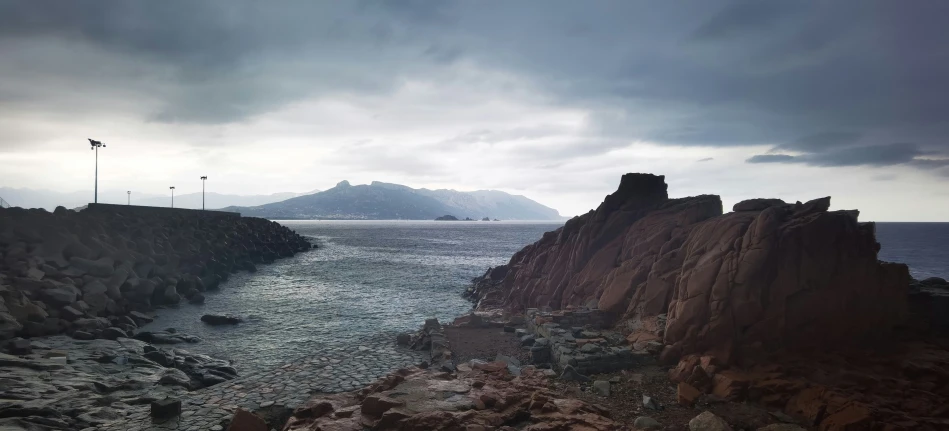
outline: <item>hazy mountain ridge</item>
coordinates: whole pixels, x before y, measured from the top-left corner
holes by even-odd
[[[392,219],[415,220],[432,220],[437,217],[450,214],[462,219],[468,217],[479,220],[484,217],[512,220],[558,220],[563,219],[557,211],[524,197],[493,190],[484,190],[465,192],[444,189],[434,190],[412,188],[404,185],[374,181],[367,185],[352,185],[347,181],[342,181],[334,188],[315,194],[293,198],[286,201],[251,207],[230,207],[224,209],[239,212],[245,215],[277,219],[357,219],[380,220]]]
[[[93,200],[93,192],[89,191],[67,192],[58,192],[49,190],[21,188],[0,187],[0,196],[12,206],[18,206],[26,208],[44,208],[51,211],[58,206],[63,206],[70,209],[84,206]],[[266,195],[243,195],[223,194],[212,192],[206,192],[205,197],[207,210],[231,206],[253,206],[282,201],[290,198],[319,192],[315,190],[303,193],[285,192]],[[143,206],[154,206],[165,207],[171,205],[171,195],[146,194],[133,191],[131,197],[131,204]],[[175,207],[182,208],[200,209],[202,205],[200,192],[177,195],[174,198]],[[125,191],[117,190],[102,190],[99,194],[99,203],[124,204],[129,203],[129,197]]]

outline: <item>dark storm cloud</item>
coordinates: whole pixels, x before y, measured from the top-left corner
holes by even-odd
[[[748,159],[748,163],[803,163],[808,165],[829,167],[840,166],[888,166],[904,164],[924,169],[933,169],[949,165],[949,159],[938,159],[926,158],[930,153],[920,149],[918,145],[910,143],[892,143],[894,144],[871,145],[862,145],[840,148],[822,149],[802,155],[796,156],[781,154],[770,154],[756,155]]]
[[[901,164],[928,170],[943,166],[949,132],[949,58],[944,53],[949,40],[944,21],[949,14],[949,2],[934,0],[907,2],[844,0],[831,2],[697,1],[692,2],[610,1],[580,2],[559,0],[541,2],[393,1],[323,2],[301,1],[0,1],[0,55],[18,52],[20,81],[37,83],[12,89],[0,82],[0,111],[41,97],[55,107],[55,95],[93,88],[100,92],[112,91],[139,96],[155,104],[144,116],[152,121],[219,124],[244,120],[300,100],[335,94],[385,95],[407,80],[438,80],[459,64],[517,75],[550,103],[587,110],[595,148],[613,148],[641,140],[670,145],[732,146],[771,145],[772,152],[752,157],[748,162],[804,163],[819,166],[887,166]],[[53,57],[26,56],[18,47],[28,41],[88,46],[129,63],[59,62]],[[574,149],[560,148],[547,156],[572,158],[586,150],[580,142]],[[501,133],[456,138],[489,141],[505,136]],[[106,72],[82,74],[72,69],[95,70]]]

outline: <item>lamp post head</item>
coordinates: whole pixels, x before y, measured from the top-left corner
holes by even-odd
[[[94,140],[89,138],[87,138],[90,143],[90,149],[94,149],[97,147],[106,147],[106,145],[99,141]]]
[[[172,186],[168,188],[172,189],[170,190],[174,190],[175,188],[176,187]]]
[[[206,176],[201,176],[200,179],[203,180],[207,180],[208,177]]]

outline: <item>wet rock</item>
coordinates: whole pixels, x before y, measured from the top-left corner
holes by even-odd
[[[128,334],[127,334],[121,329],[114,327],[110,327],[102,330],[101,337],[110,340],[115,340],[121,337],[124,338],[128,338]]]
[[[218,314],[206,314],[201,317],[201,321],[211,325],[231,325],[241,323],[243,320],[240,318],[235,316]]]
[[[708,411],[706,411],[690,420],[688,425],[690,431],[732,431],[732,428],[721,418]]]
[[[192,304],[203,304],[205,301],[205,297],[202,293],[198,292],[199,293],[196,293],[188,299],[188,302]]]
[[[32,352],[32,346],[29,340],[21,338],[16,338],[8,342],[6,347],[8,352],[15,355],[26,355]]]
[[[411,341],[411,335],[407,333],[401,333],[397,335],[397,344],[399,345],[408,346]]]
[[[133,311],[128,314],[135,322],[138,326],[142,326],[148,323],[150,323],[155,320],[145,314],[137,311]]]
[[[91,340],[96,338],[97,337],[93,334],[89,332],[78,330],[77,330],[72,333],[72,337],[77,340]]]

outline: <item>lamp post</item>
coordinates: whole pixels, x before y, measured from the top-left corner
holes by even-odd
[[[99,141],[94,140],[90,138],[87,138],[91,145],[90,149],[95,151],[96,154],[95,159],[95,182],[94,199],[94,203],[97,203],[97,177],[98,169],[97,165],[98,157],[98,149],[101,147],[106,147],[106,145]]]
[[[130,205],[130,197],[131,191],[127,191],[128,198],[127,205]]]
[[[174,192],[175,188],[176,187],[173,186],[169,187],[171,191],[171,208],[174,208]]]
[[[208,177],[206,176],[201,176],[200,178],[202,181],[202,210],[205,210],[205,183]]]

